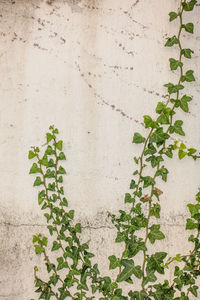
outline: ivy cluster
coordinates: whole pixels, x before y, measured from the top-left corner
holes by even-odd
[[[165,101],[159,102],[156,107],[156,118],[145,114],[144,119],[145,127],[148,131],[147,137],[143,137],[140,133],[136,132],[133,137],[133,143],[142,147],[141,155],[133,158],[137,166],[130,184],[130,192],[126,193],[124,201],[126,205],[124,210],[120,210],[118,215],[109,214],[117,232],[115,243],[122,243],[124,247],[120,258],[113,255],[109,256],[110,270],[117,270],[117,277],[113,280],[110,276],[101,277],[97,264],[93,264],[94,253],[89,252],[88,244],[80,242],[81,224],[74,221],[74,210],[68,210],[68,201],[64,195],[63,182],[63,175],[67,173],[61,164],[66,158],[62,148],[63,142],[57,139],[58,129],[51,125],[46,135],[47,145],[45,151],[41,156],[39,147],[34,147],[29,152],[29,159],[35,160],[30,170],[30,174],[36,174],[34,186],[39,187],[38,200],[47,222],[47,228],[52,239],[51,251],[56,253],[56,261],[51,261],[47,252],[48,248],[48,238],[42,234],[34,235],[33,240],[36,254],[43,255],[48,274],[48,280],[45,281],[38,277],[38,268],[35,266],[35,281],[36,291],[39,295],[39,299],[66,299],[79,300],[83,299],[118,300],[187,300],[191,297],[198,297],[198,286],[196,282],[200,274],[200,191],[196,196],[196,203],[187,205],[191,216],[187,219],[186,230],[197,231],[189,236],[189,242],[193,243],[193,248],[189,254],[178,254],[174,257],[168,257],[167,252],[149,252],[150,245],[164,239],[165,235],[161,230],[159,222],[161,209],[160,198],[163,192],[158,186],[160,180],[166,182],[169,173],[166,167],[166,158],[173,158],[174,152],[178,148],[178,155],[180,159],[186,156],[191,156],[195,161],[199,157],[195,148],[187,148],[184,143],[172,142],[171,137],[184,136],[183,121],[175,119],[177,110],[181,110],[185,113],[189,113],[189,104],[192,100],[191,96],[184,93],[184,84],[195,81],[194,70],[184,70],[183,65],[184,59],[191,59],[193,53],[192,49],[182,47],[181,40],[181,35],[184,31],[189,34],[193,34],[194,28],[193,23],[184,23],[183,14],[193,10],[197,0],[180,0],[180,6],[177,12],[169,12],[169,21],[179,20],[178,34],[168,38],[165,44],[166,47],[176,47],[179,52],[178,57],[169,59],[170,69],[177,74],[178,79],[176,83],[169,82],[164,85],[167,89]],[[170,283],[167,279],[160,281],[160,275],[164,275],[172,262],[177,262],[174,271],[174,277]],[[129,283],[130,288],[126,294],[123,289],[123,282]],[[137,291],[135,283],[140,287]]]

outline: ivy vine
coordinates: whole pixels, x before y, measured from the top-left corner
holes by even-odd
[[[184,93],[184,84],[195,81],[194,70],[184,70],[184,59],[191,59],[194,50],[182,47],[181,36],[184,31],[189,34],[193,34],[194,28],[193,23],[184,23],[184,14],[193,10],[196,4],[196,0],[187,1],[181,0],[178,11],[169,12],[169,21],[179,20],[178,34],[168,38],[165,44],[166,47],[175,47],[179,50],[176,58],[169,58],[170,69],[176,73],[178,78],[176,83],[169,82],[164,85],[167,90],[165,101],[158,102],[156,109],[156,117],[144,115],[144,124],[148,132],[146,138],[136,131],[133,137],[133,143],[142,148],[140,157],[134,157],[136,167],[130,185],[130,191],[125,194],[125,210],[119,210],[119,214],[109,214],[116,229],[116,237],[115,242],[123,245],[123,250],[120,257],[113,255],[109,256],[109,269],[118,271],[115,279],[108,276],[102,276],[99,271],[98,265],[93,263],[95,255],[89,251],[88,243],[81,243],[80,238],[82,229],[80,223],[76,223],[74,219],[74,210],[68,210],[68,202],[64,194],[63,175],[67,174],[61,162],[66,159],[63,149],[63,141],[57,139],[58,131],[54,126],[50,126],[49,131],[46,135],[47,146],[43,155],[38,147],[33,147],[29,152],[29,159],[35,160],[30,170],[30,174],[36,174],[34,186],[39,187],[38,200],[47,222],[47,228],[53,241],[50,247],[48,244],[48,238],[40,233],[32,236],[36,254],[43,255],[48,275],[46,282],[38,276],[38,266],[34,269],[36,293],[38,293],[39,299],[62,299],[80,300],[84,299],[115,300],[187,300],[198,296],[198,285],[196,281],[200,275],[200,190],[196,195],[196,202],[188,204],[190,215],[186,222],[186,230],[193,230],[188,240],[193,244],[193,249],[187,254],[178,254],[174,257],[168,257],[167,251],[151,253],[150,245],[164,239],[165,235],[162,231],[159,223],[161,207],[160,198],[163,192],[159,187],[159,180],[166,182],[169,172],[166,166],[166,157],[173,159],[174,152],[178,149],[178,155],[180,159],[189,156],[196,160],[199,156],[196,149],[187,147],[184,143],[177,142],[177,137],[185,135],[182,120],[175,119],[177,110],[181,110],[185,113],[189,113],[189,104],[192,100],[191,96]],[[174,277],[171,283],[165,277],[165,270],[172,267],[171,262],[176,262],[174,269]],[[129,290],[126,294],[123,288],[123,282],[129,283]],[[49,246],[51,252],[55,253],[54,258],[49,258]],[[176,141],[171,141],[174,136]],[[164,279],[160,279],[160,274]]]

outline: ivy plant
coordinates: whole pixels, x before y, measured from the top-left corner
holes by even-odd
[[[165,236],[159,223],[161,207],[160,198],[163,193],[159,185],[159,181],[167,182],[169,172],[166,165],[166,158],[173,158],[175,150],[178,149],[178,155],[180,159],[188,155],[195,160],[199,157],[196,149],[187,147],[184,143],[178,141],[178,136],[185,136],[183,120],[176,119],[176,111],[181,110],[184,114],[189,112],[189,107],[192,97],[184,92],[185,85],[195,81],[194,70],[184,70],[184,61],[190,59],[194,53],[192,49],[183,47],[181,41],[181,33],[194,34],[194,25],[190,22],[185,24],[183,16],[195,8],[196,0],[181,0],[178,10],[169,13],[169,22],[177,20],[179,25],[177,34],[167,38],[165,47],[174,47],[178,50],[177,57],[169,57],[169,67],[177,76],[177,82],[169,82],[165,84],[166,92],[165,100],[158,102],[155,111],[155,116],[144,115],[144,124],[148,134],[144,136],[138,132],[134,133],[132,142],[142,149],[140,156],[134,158],[136,166],[130,184],[130,190],[124,195],[125,209],[119,211],[117,215],[109,213],[112,222],[116,229],[115,243],[122,244],[123,249],[119,258],[112,254],[108,257],[110,270],[116,270],[116,277],[101,275],[98,266],[94,261],[94,254],[90,252],[88,244],[80,241],[82,228],[80,223],[76,223],[73,210],[68,210],[68,201],[64,193],[63,180],[66,171],[62,164],[66,157],[63,151],[63,141],[58,139],[58,129],[51,125],[46,135],[46,148],[43,152],[37,147],[33,147],[29,152],[29,159],[34,160],[29,174],[35,174],[34,186],[38,188],[38,201],[47,223],[47,229],[51,237],[49,243],[47,237],[40,233],[33,236],[33,241],[36,254],[43,256],[48,274],[45,281],[38,274],[38,266],[34,268],[36,293],[38,293],[38,299],[64,299],[79,300],[83,299],[116,300],[187,300],[198,296],[198,285],[197,281],[200,275],[200,190],[196,195],[195,201],[187,205],[191,217],[186,220],[186,230],[191,231],[188,241],[193,244],[191,252],[170,257],[166,251],[152,252],[151,246],[163,240]],[[165,278],[165,270],[174,267],[174,277],[171,282]],[[124,289],[124,283],[128,284],[128,291]],[[49,252],[54,253],[51,260]]]

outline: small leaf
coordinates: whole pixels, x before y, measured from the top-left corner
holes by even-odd
[[[62,152],[60,152],[58,158],[58,160],[66,160],[66,157],[64,153]]]
[[[192,11],[194,7],[197,2],[196,0],[192,0],[188,2],[182,2],[183,9],[186,11]]]
[[[178,44],[178,40],[176,36],[175,36],[168,38],[167,42],[165,44],[166,47],[171,47],[176,44]]]
[[[156,240],[161,240],[165,238],[165,235],[158,229],[160,229],[160,225],[152,225],[150,228],[150,233],[149,231],[148,237],[151,243],[154,244]]]
[[[63,143],[63,141],[61,140],[56,143],[55,144],[56,148],[61,151],[62,151]]]
[[[60,248],[61,248],[60,242],[59,244],[57,241],[54,241],[53,244],[51,251],[55,251],[59,249]]]
[[[184,25],[183,24],[183,28],[184,28],[186,32],[193,33],[194,31],[194,27],[193,23],[188,23]]]
[[[46,133],[46,138],[48,144],[53,138],[54,138],[52,134],[50,133]]]
[[[45,251],[44,248],[38,245],[34,245],[35,249],[35,252],[36,254],[40,254]]]
[[[191,59],[191,54],[195,52],[194,51],[188,48],[189,49],[183,49],[181,50],[181,54],[183,54],[185,58]]]
[[[40,177],[38,175],[35,180],[33,185],[35,186],[39,186],[39,185],[43,184],[43,183]]]
[[[176,70],[179,66],[182,67],[183,65],[183,63],[178,61],[179,60],[173,59],[175,58],[171,58],[169,59],[170,65],[170,69],[172,70]]]
[[[36,154],[32,151],[30,149],[28,156],[29,159],[31,159],[35,157],[36,156],[38,155]]]
[[[178,14],[177,13],[172,11],[172,12],[169,13],[170,19],[169,18],[170,22],[177,18]]]
[[[29,174],[40,173],[41,173],[41,171],[37,164],[35,163],[34,162],[30,170]]]
[[[60,166],[57,172],[57,174],[66,174],[66,173],[65,169],[61,166]]]
[[[143,143],[145,140],[144,136],[143,138],[142,135],[136,132],[135,134],[134,132],[133,143],[140,144],[138,143]]]
[[[109,267],[110,270],[115,269],[116,269],[116,268],[121,266],[120,260],[115,257],[117,256],[113,255],[111,256],[108,257],[108,258],[110,262]]]

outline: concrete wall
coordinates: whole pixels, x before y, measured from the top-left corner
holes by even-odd
[[[140,147],[134,146],[131,142],[134,131],[144,132],[141,119],[144,114],[154,114],[155,105],[163,96],[166,91],[162,85],[177,77],[169,71],[168,58],[178,54],[176,50],[163,48],[167,35],[173,35],[177,30],[177,23],[168,24],[168,12],[177,8],[179,0],[24,0],[0,0],[0,64],[1,68],[0,77],[1,150],[0,163],[1,168],[0,211],[0,300],[29,300],[34,297],[33,276],[33,266],[43,261],[33,253],[32,234],[45,231],[45,221],[37,204],[37,193],[32,186],[33,178],[27,174],[31,165],[26,156],[31,145],[43,145],[45,133],[50,124],[55,124],[60,130],[61,137],[64,141],[64,149],[68,156],[65,166],[68,171],[65,181],[65,189],[71,208],[76,208],[76,214],[83,224],[83,239],[88,240],[99,261],[103,272],[107,274],[108,263],[107,256],[119,252],[118,245],[113,244],[115,231],[107,217],[107,211],[114,211],[123,206],[124,193],[128,191],[129,185],[134,168],[133,157],[140,151]],[[169,176],[168,183],[161,187],[164,191],[162,198],[162,215],[161,222],[167,239],[157,249],[164,246],[172,255],[188,248],[184,232],[185,220],[188,214],[186,208],[187,203],[193,199],[198,187],[200,163],[187,159],[183,163],[176,159],[168,162]],[[197,83],[190,84],[186,91],[194,96],[189,115],[182,112],[181,117],[185,119],[186,138],[182,138],[188,145],[199,148],[200,140],[199,128],[200,124],[199,111],[199,73],[195,72]],[[184,34],[184,44],[195,49],[194,59],[187,65],[196,70],[199,64],[199,42],[200,38],[199,19],[199,6],[195,12],[187,14],[187,18],[196,24],[195,35]]]

